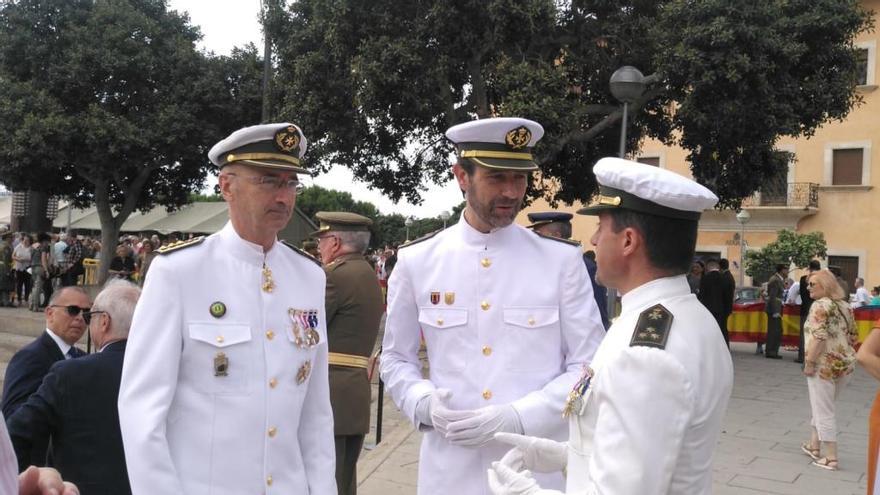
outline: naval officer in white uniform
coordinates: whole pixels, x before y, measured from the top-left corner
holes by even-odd
[[[335,494],[333,425],[329,394],[324,290],[325,272],[312,258],[277,240],[276,234],[286,225],[292,213],[299,184],[296,174],[308,172],[301,163],[307,143],[298,126],[286,123],[253,126],[235,132],[209,150],[209,159],[220,168],[219,187],[229,207],[230,222],[219,232],[204,239],[184,242],[159,250],[134,315],[117,406],[133,495]]]
[[[659,495],[664,494],[699,495],[711,493],[713,453],[731,392],[733,376],[731,357],[714,318],[690,291],[685,277],[694,256],[700,212],[716,204],[718,198],[702,185],[667,170],[614,158],[603,158],[593,168],[601,190],[597,200],[579,213],[599,216],[599,226],[591,241],[597,251],[598,281],[622,292],[622,311],[565,403],[571,431],[568,444],[543,439],[501,434],[498,439],[517,446],[489,471],[489,483],[495,495],[528,495],[560,493],[542,488],[526,469],[534,472],[567,470],[567,494]]]
[[[468,203],[459,223],[431,237],[402,247],[388,286],[388,311],[381,364],[381,375],[400,410],[424,432],[419,465],[418,494],[487,494],[486,469],[508,449],[491,438],[498,431],[565,438],[562,404],[584,365],[590,362],[604,332],[578,245],[569,241],[544,237],[514,223],[533,170],[538,169],[530,152],[544,132],[538,123],[520,118],[494,118],[465,123],[449,129],[445,135],[456,145],[459,159],[452,169]],[[423,334],[430,366],[430,378],[424,378],[418,355]],[[561,474],[550,475],[546,481],[562,487]]]

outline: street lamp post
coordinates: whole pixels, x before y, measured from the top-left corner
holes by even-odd
[[[443,222],[443,229],[446,229],[447,225],[447,221],[448,221],[451,215],[449,211],[445,210],[441,212],[439,216]]]
[[[407,217],[404,223],[405,223],[406,231],[406,241],[408,242],[410,239],[410,228],[413,223],[413,221],[412,217]]]
[[[741,224],[740,243],[740,259],[739,284],[742,288],[744,284],[744,272],[745,271],[744,262],[745,239],[744,238],[745,226],[750,220],[751,216],[747,210],[741,209],[736,215],[737,221]]]
[[[610,78],[610,89],[613,96],[619,101],[623,103],[623,112],[621,122],[619,157],[625,159],[626,151],[626,141],[628,114],[628,106],[639,99],[644,93],[646,87],[643,74],[636,68],[632,66],[623,66],[616,70]],[[617,290],[609,287],[607,291],[607,312],[609,319],[616,316],[616,308]]]

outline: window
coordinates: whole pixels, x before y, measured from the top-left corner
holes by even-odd
[[[832,152],[832,185],[862,185],[864,153],[864,148],[852,148],[850,149],[834,149]]]
[[[642,157],[638,157],[637,160],[638,162],[657,167],[661,166],[660,165],[660,156],[651,157],[647,156]]]
[[[844,289],[849,293],[855,292],[855,285],[854,287],[855,278],[858,277],[859,257],[855,256],[828,256],[828,266],[831,271],[839,270],[841,277],[847,285]]]
[[[857,85],[868,85],[869,61],[869,50],[866,48],[856,48],[857,72]]]
[[[876,40],[872,40],[855,43],[858,76],[857,84],[861,86],[872,86],[876,85],[875,78]]]

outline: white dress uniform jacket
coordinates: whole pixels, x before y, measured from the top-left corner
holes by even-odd
[[[698,495],[711,493],[713,452],[721,429],[732,387],[733,371],[731,358],[714,318],[690,291],[685,276],[656,279],[625,294],[622,299],[622,313],[609,330],[591,365],[594,373],[590,387],[585,394],[582,407],[574,412],[570,425],[567,494],[667,494]],[[659,302],[674,316],[665,349],[629,345],[640,314]]]
[[[329,394],[324,294],[325,276],[321,267],[277,241],[265,255],[261,247],[241,239],[230,223],[199,245],[156,257],[133,318],[119,395],[120,423],[133,495],[335,494],[333,430]],[[316,310],[320,343],[308,349],[297,348],[288,309]],[[215,361],[222,352],[228,363],[227,376],[215,376]],[[274,291],[262,291],[264,262],[272,272]],[[225,304],[225,314],[216,318],[210,309],[215,302]]]
[[[605,333],[579,247],[542,237],[516,224],[485,234],[476,230],[463,220],[431,238],[401,249],[389,281],[388,310],[380,371],[399,409],[418,427],[427,419],[417,417],[417,403],[437,388],[451,389],[450,409],[471,410],[494,404],[512,404],[519,416],[526,435],[565,438],[565,423],[561,414],[565,398],[585,364],[589,362]],[[508,448],[494,441],[480,449],[451,445],[437,433],[428,430],[422,441],[419,469],[418,494],[489,494],[485,473],[491,462],[499,460]],[[418,354],[423,333],[430,367],[430,379],[424,379]],[[554,475],[555,485],[562,487],[562,476]]]

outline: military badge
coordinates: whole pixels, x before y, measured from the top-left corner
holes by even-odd
[[[214,377],[224,377],[228,376],[228,370],[229,364],[227,356],[222,352],[218,352],[214,358]]]
[[[583,398],[590,386],[591,380],[594,375],[593,369],[585,365],[581,376],[572,389],[567,398],[563,411],[563,418],[566,418],[573,413],[580,414],[580,411],[583,406]]]
[[[641,312],[631,339],[630,346],[642,346],[653,347],[664,350],[673,319],[673,315],[662,304],[657,304]]]
[[[532,139],[531,131],[526,126],[521,126],[507,132],[505,139],[506,144],[513,149],[520,149],[526,147]]]
[[[262,269],[262,273],[263,279],[262,289],[264,292],[271,293],[274,289],[274,283],[271,271],[264,262]]]
[[[300,136],[296,127],[292,126],[289,126],[276,132],[274,138],[275,138],[275,142],[279,149],[286,152],[289,152],[297,147],[300,141]]]
[[[220,318],[226,314],[226,308],[225,304],[219,301],[215,301],[217,302],[212,303],[209,309],[211,316],[216,318]]]
[[[302,349],[308,349],[318,344],[320,340],[320,336],[316,329],[319,324],[318,315],[318,310],[303,310],[288,308],[288,314],[291,321],[295,345]]]
[[[451,305],[454,304],[455,298],[455,293],[453,292],[445,292],[444,297],[444,301],[447,305]]]
[[[432,291],[430,294],[430,302],[435,305],[439,304],[440,300],[440,292],[438,291]]]
[[[311,369],[311,362],[306,360],[299,369],[297,373],[296,378],[297,384],[301,384],[305,382],[308,377],[309,377]]]

